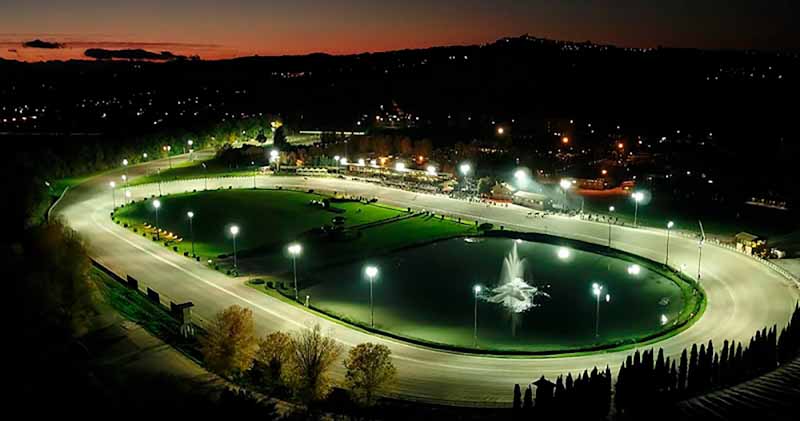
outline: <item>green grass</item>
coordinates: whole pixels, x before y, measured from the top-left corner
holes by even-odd
[[[209,259],[232,252],[232,238],[229,233],[229,227],[234,224],[240,226],[240,233],[237,238],[237,249],[243,257],[248,255],[248,250],[282,248],[288,243],[307,231],[330,223],[334,216],[344,216],[346,228],[401,216],[405,213],[388,207],[351,202],[335,202],[332,206],[345,212],[336,213],[308,204],[312,200],[322,200],[326,196],[286,190],[254,190],[236,189],[182,194],[160,198],[162,205],[159,211],[159,226],[180,236],[183,240],[170,246],[177,246],[180,252],[191,251],[190,229],[186,212],[191,211],[195,214],[193,222],[196,254]],[[155,212],[150,199],[122,207],[115,214],[115,219],[143,233],[145,223],[155,224]]]
[[[138,185],[182,179],[202,178],[203,177],[214,177],[252,176],[254,172],[253,166],[238,166],[232,167],[214,159],[211,159],[203,161],[199,160],[191,161],[187,161],[180,164],[173,164],[172,168],[164,170],[159,173],[155,173],[135,178],[129,183],[132,185]],[[255,161],[258,166],[265,165],[263,162]],[[203,162],[207,168],[202,167]]]

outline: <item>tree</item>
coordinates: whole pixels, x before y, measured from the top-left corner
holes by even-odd
[[[513,394],[513,404],[512,408],[515,410],[519,410],[521,407],[522,401],[521,403],[522,397],[521,390],[519,384],[515,384]]]
[[[374,404],[376,392],[392,381],[396,374],[396,369],[391,360],[391,350],[386,346],[381,344],[363,343],[349,350],[348,357],[344,360],[344,365],[347,370],[345,376],[346,383],[355,401],[367,406]]]
[[[323,335],[319,324],[307,329],[303,329],[293,334],[289,357],[286,362],[284,373],[284,381],[292,388],[299,399],[308,406],[326,397],[332,388],[332,384],[327,372],[342,353],[342,348],[333,338]]]
[[[531,410],[533,407],[533,397],[531,385],[528,385],[525,391],[523,399],[522,408],[526,410],[527,411]]]
[[[270,382],[273,387],[281,378],[282,368],[289,356],[291,351],[291,337],[287,334],[283,332],[275,332],[265,336],[259,340],[258,350],[255,357],[256,364],[265,369],[265,377],[258,380]]]
[[[258,340],[256,336],[252,310],[233,305],[218,313],[211,323],[207,335],[202,344],[202,351],[206,362],[211,370],[226,376],[241,374],[251,368],[258,348]]]

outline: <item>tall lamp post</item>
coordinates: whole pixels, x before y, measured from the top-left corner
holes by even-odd
[[[207,167],[205,163],[203,163],[201,164],[204,172],[204,190],[208,190],[208,178]]]
[[[612,227],[611,220],[611,216],[615,211],[615,207],[610,205],[609,209],[608,224],[608,247],[611,248],[611,233]]]
[[[596,300],[596,307],[595,330],[595,337],[598,338],[599,336],[599,310],[600,298],[602,294],[603,286],[593,282],[592,287],[592,292],[594,296],[595,294]],[[605,301],[608,302],[610,301],[610,294],[605,294]]]
[[[122,162],[124,169],[124,175],[125,173],[123,180],[126,180],[127,178],[127,173],[128,175],[127,168],[129,163],[128,159],[123,159]],[[127,188],[127,183],[126,186]]]
[[[160,240],[159,216],[159,210],[161,206],[161,201],[157,199],[153,201],[153,206],[155,211],[156,219],[156,225],[157,239]]]
[[[463,175],[464,179],[465,186],[469,192],[469,180],[468,176],[471,171],[471,167],[469,163],[464,163],[462,164],[461,164],[459,169]]]
[[[110,187],[112,192],[112,210],[116,209],[115,191],[116,183],[113,181],[112,180],[109,184]]]
[[[567,192],[573,184],[568,180],[566,179],[562,179],[561,181],[560,179],[559,185],[561,188],[563,193],[564,209],[566,212],[567,204]]]
[[[238,268],[237,256],[236,245],[236,238],[239,232],[239,227],[236,225],[234,225],[230,227],[230,232],[232,236],[233,244],[234,266],[234,268]]]
[[[631,195],[635,203],[634,225],[634,227],[638,227],[638,211],[639,203],[643,200],[644,196],[645,195],[641,192],[635,192]]]
[[[477,325],[478,303],[478,296],[482,289],[480,285],[476,285],[473,287],[474,297],[474,325],[473,334],[474,346],[477,347],[478,341],[477,331],[478,323]]]
[[[123,182],[125,187],[127,188],[128,186],[128,179],[127,175],[123,174],[121,177],[121,178]]]
[[[365,273],[369,279],[370,289],[370,323],[371,327],[374,327],[374,316],[373,293],[373,286],[374,280],[378,273],[378,268],[374,266],[367,266],[365,269]]]
[[[297,273],[296,260],[297,256],[301,253],[302,249],[301,245],[297,243],[293,243],[288,246],[288,251],[292,257],[293,265],[294,288],[295,292],[295,299],[298,300],[299,296],[297,280]]]
[[[671,230],[674,226],[674,222],[670,220],[667,224],[667,230],[666,249],[665,262],[665,266],[668,266],[669,258],[669,254],[670,234]]]
[[[130,190],[126,190],[125,193],[125,202],[126,204],[131,202],[133,201],[131,199],[132,195]]]
[[[193,231],[193,224],[194,212],[192,211],[188,211],[187,214],[188,219],[190,228],[191,244],[191,249],[192,255],[194,258],[195,254],[195,247],[194,243],[195,243]]]
[[[193,140],[190,139],[187,141],[189,156],[190,161],[193,161]]]
[[[251,161],[251,165],[253,166],[253,189],[256,189],[256,184],[257,168],[254,161]]]
[[[170,170],[172,168],[171,157],[171,152],[170,154],[171,148],[171,146],[169,145],[165,145],[164,147],[163,145],[163,150],[167,153],[169,165]]]

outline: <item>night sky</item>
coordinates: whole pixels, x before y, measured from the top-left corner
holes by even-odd
[[[667,1],[621,0],[493,0],[414,0],[382,1],[352,0],[216,0],[148,0],[126,1],[92,0],[0,0],[0,57],[27,60],[79,57],[85,48],[143,48],[155,51],[167,50],[181,54],[197,54],[208,59],[258,54],[271,55],[323,52],[335,54],[491,42],[501,37],[525,34],[555,39],[607,43],[631,47],[671,46],[675,47],[776,49],[800,47],[798,0],[671,0]],[[66,43],[66,48],[54,50],[21,47],[21,42],[36,39]]]

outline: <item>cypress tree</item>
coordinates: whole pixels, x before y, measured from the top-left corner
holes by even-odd
[[[655,365],[656,390],[661,391],[666,390],[667,386],[667,367],[665,363],[663,349],[659,348],[658,354]]]
[[[676,367],[676,361],[672,359],[669,375],[669,389],[672,395],[678,392],[678,387],[679,375],[678,371]]]
[[[728,340],[724,340],[722,349],[720,357],[719,370],[719,378],[718,380],[720,385],[724,385],[728,382],[727,378],[728,374],[729,356],[729,344]]]
[[[563,376],[559,375],[557,378],[556,383],[554,394],[554,407],[560,409],[568,409],[566,402],[566,398],[565,394],[566,392],[563,380]]]
[[[518,411],[521,407],[521,392],[519,384],[515,384],[513,394],[513,409]]]
[[[740,341],[737,345],[735,356],[735,370],[732,374],[732,379],[734,383],[741,379],[746,368],[744,366],[744,354],[742,344]]]
[[[606,418],[610,410],[611,405],[612,389],[612,374],[609,366],[607,364],[605,371],[603,375],[602,396],[602,408],[599,414],[602,418]]]
[[[531,385],[529,384],[526,389],[524,395],[522,406],[523,409],[527,412],[529,412],[533,407],[533,398]]]
[[[680,363],[678,375],[678,385],[677,389],[681,393],[686,390],[687,386],[688,363],[687,350],[683,349],[680,359]]]
[[[715,387],[719,386],[720,382],[719,378],[720,376],[720,369],[719,354],[714,354],[711,371],[710,383],[711,387]]]
[[[696,378],[698,373],[698,358],[697,345],[693,343],[690,354],[687,382],[686,389],[692,394],[697,388],[697,382]]]
[[[626,407],[627,401],[627,372],[626,363],[624,360],[621,365],[619,370],[616,384],[614,390],[614,400],[615,408],[618,413],[623,413]]]
[[[696,391],[705,391],[705,378],[708,371],[705,365],[706,359],[705,345],[701,344],[698,356],[697,371],[696,375],[694,377]]]

